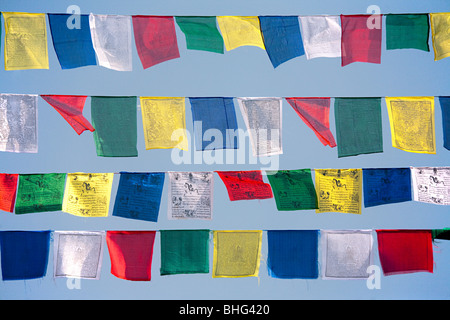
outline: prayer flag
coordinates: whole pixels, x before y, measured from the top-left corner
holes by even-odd
[[[386,50],[403,49],[416,49],[430,52],[428,43],[430,30],[428,14],[386,14]]]
[[[303,44],[307,60],[308,59],[323,57],[327,57],[332,58],[341,56],[341,35],[340,16],[303,16],[298,18],[300,19]]]
[[[442,229],[433,229],[431,230],[432,234],[432,238],[434,242],[436,239],[445,240],[450,240],[450,228],[444,228]]]
[[[265,50],[265,48],[260,27],[260,23],[257,16],[218,16],[217,19],[224,41],[226,50],[229,51],[242,46],[255,46]]]
[[[450,167],[411,167],[414,197],[414,201],[442,205],[450,205]]]
[[[16,192],[18,179],[19,175],[17,174],[12,174],[0,173],[0,210],[12,213],[14,211],[16,196]]]
[[[442,115],[443,136],[444,142],[444,147],[448,150],[450,150],[450,97],[439,97]]]
[[[269,184],[263,182],[261,171],[256,170],[254,171],[216,171],[219,176],[222,180],[227,190],[230,200],[231,201],[274,198]]]
[[[186,40],[187,49],[194,50],[200,50],[224,54],[224,44],[222,36],[217,28],[216,16],[178,16],[175,17],[177,24],[185,36]]]
[[[430,17],[431,25],[433,46],[435,55],[435,61],[445,58],[450,56],[450,13],[430,13]]]

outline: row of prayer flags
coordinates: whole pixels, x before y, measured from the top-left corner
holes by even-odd
[[[433,272],[434,259],[432,245],[437,239],[448,240],[449,228],[441,229],[314,230],[267,230],[267,269],[270,277],[282,279],[366,279],[370,276],[369,267],[374,265],[373,231],[377,236],[379,260],[385,276],[418,272]],[[110,273],[120,279],[135,281],[151,281],[154,246],[157,231],[0,231],[1,262],[2,280],[22,280],[42,278],[47,274],[50,246],[50,239],[53,233],[54,243],[53,278],[73,278],[99,280],[103,261],[104,243],[106,242],[111,264]],[[183,274],[210,274],[210,256],[209,251],[212,232],[214,249],[213,254],[212,278],[259,277],[263,230],[229,230],[183,229],[181,230],[160,230],[160,276]]]
[[[322,57],[341,57],[343,67],[354,62],[381,63],[382,31],[381,15],[294,16],[187,16],[117,15],[83,14],[79,15],[8,12],[3,12],[5,28],[5,70],[36,69],[49,69],[46,15],[48,17],[53,45],[62,69],[68,69],[96,65],[119,71],[132,71],[132,41],[133,35],[137,52],[144,69],[166,61],[180,57],[175,26],[175,22],[185,37],[187,49],[205,51],[223,54],[225,49],[229,51],[242,46],[255,46],[265,50],[274,68],[292,59],[305,55],[307,59]],[[386,42],[386,50],[403,49],[414,49],[429,51],[429,34],[431,28],[435,61],[450,56],[450,13],[431,13],[429,14],[385,14]]]

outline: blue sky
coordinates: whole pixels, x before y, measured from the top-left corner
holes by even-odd
[[[342,68],[339,58],[320,58],[307,61],[304,55],[273,69],[265,51],[255,47],[242,47],[224,54],[187,50],[183,34],[176,28],[181,57],[143,70],[133,43],[133,72],[120,72],[96,66],[67,70],[61,70],[51,43],[50,31],[48,41],[50,70],[0,71],[1,93],[157,96],[201,97],[362,97],[450,95],[448,84],[449,58],[435,62],[433,53],[416,50],[385,51],[384,32],[381,64],[355,63]],[[448,264],[450,260],[450,244],[443,242],[434,247],[435,272],[381,277],[381,290],[368,290],[365,281],[300,280],[285,280],[269,278],[265,262],[267,255],[266,234],[263,234],[262,259],[259,278],[213,279],[211,274],[160,276],[159,235],[155,242],[151,282],[134,282],[122,280],[111,275],[108,249],[104,250],[102,274],[99,281],[81,280],[81,289],[68,290],[65,279],[52,279],[52,252],[46,277],[39,280],[0,282],[0,299],[334,299],[450,299]],[[114,217],[100,218],[81,218],[61,212],[32,214],[17,216],[0,211],[0,230],[114,230],[207,229],[215,230],[324,229],[428,229],[450,226],[449,207],[412,202],[364,208],[361,215],[331,213],[317,214],[313,211],[297,212],[277,212],[274,199],[230,202],[221,180],[215,175],[213,221],[175,221],[167,219],[167,179],[164,187],[159,220],[155,223]],[[201,1],[162,0],[154,1],[50,1],[0,0],[0,11],[48,13],[64,13],[69,5],[78,5],[83,13],[114,14],[191,15],[304,15],[365,13],[369,5],[378,5],[383,13],[423,13],[448,11],[448,0],[412,1],[307,1],[232,0],[224,2],[207,0]],[[39,97],[39,154],[0,153],[0,171],[11,173],[158,171],[199,171],[260,169],[258,164],[207,165],[203,164],[177,165],[171,162],[171,150],[145,150],[140,109],[138,113],[138,158],[102,158],[96,156],[94,140],[90,131],[78,136],[52,107]],[[441,113],[438,102],[435,110],[437,155],[408,153],[392,147],[386,104],[382,101],[383,139],[384,153],[337,158],[337,148],[324,147],[288,104],[283,100],[283,154],[279,158],[280,169],[325,168],[352,168],[428,166],[449,166],[449,151],[443,148]],[[186,116],[187,127],[192,136],[192,115],[187,101]],[[235,102],[239,127],[244,128],[243,120]],[[331,131],[335,133],[333,105],[330,115]],[[90,102],[88,98],[84,114],[90,120]],[[115,196],[119,176],[115,177],[111,201]],[[4,34],[2,29],[2,52],[0,57],[3,62]],[[375,241],[375,264],[379,264]]]

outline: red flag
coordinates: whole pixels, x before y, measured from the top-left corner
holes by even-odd
[[[17,183],[19,175],[17,174],[0,174],[0,210],[6,211],[12,213],[14,210],[16,195]]]
[[[270,184],[264,183],[261,172],[257,170],[255,171],[216,171],[224,183],[227,189],[229,197],[231,201],[240,200],[262,199],[273,198],[272,190]]]

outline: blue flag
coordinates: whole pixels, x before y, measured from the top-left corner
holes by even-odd
[[[449,150],[450,150],[450,97],[439,97],[439,99],[442,111],[443,130],[444,142],[444,147]]]

